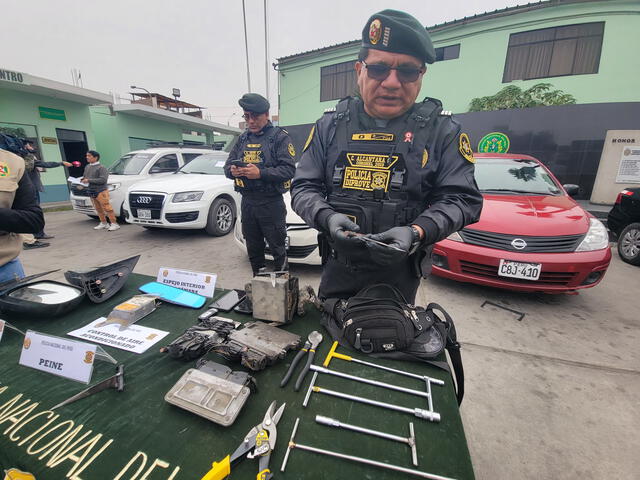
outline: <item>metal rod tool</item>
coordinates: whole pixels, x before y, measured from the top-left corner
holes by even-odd
[[[320,454],[343,459],[374,466],[381,468],[397,471],[416,476],[433,480],[453,480],[452,478],[428,473],[391,464],[380,462],[373,460],[318,448],[294,442],[299,423],[299,418],[297,418],[295,423],[285,456],[280,470],[284,473],[290,452],[290,451],[296,448]]]
[[[371,362],[360,360],[351,356],[335,352],[339,344],[336,340],[332,346],[323,363],[323,367],[328,367],[333,358],[337,358],[343,360],[368,366],[379,369],[407,376],[442,386],[445,382],[442,380],[430,377],[388,367]]]
[[[419,396],[427,398],[430,398],[430,392],[425,392],[407,388],[387,383],[369,379],[340,372],[321,367],[314,365],[309,366],[314,372],[318,372],[335,376],[342,378],[376,386]]]
[[[315,372],[310,384],[305,399],[303,403],[303,407],[306,407],[309,399],[312,392],[319,393],[323,393],[332,396],[358,402],[411,414],[419,418],[435,422],[440,422],[440,414],[432,411],[415,408],[405,407],[369,399],[332,390],[316,386],[315,383],[317,376],[317,372]]]
[[[315,419],[317,423],[331,427],[340,428],[379,437],[406,444],[411,448],[412,458],[413,465],[418,466],[417,452],[416,445],[416,440],[414,430],[413,423],[409,421],[409,437],[403,437],[354,425],[342,422],[332,418],[320,415],[316,415]]]

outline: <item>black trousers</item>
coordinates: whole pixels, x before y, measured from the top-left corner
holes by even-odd
[[[354,295],[364,287],[379,283],[391,284],[403,293],[408,303],[414,304],[421,277],[417,275],[412,259],[408,259],[392,267],[378,269],[368,268],[359,269],[347,266],[334,258],[330,257],[324,265],[318,294],[321,299],[332,298],[346,299]]]
[[[243,197],[241,205],[242,231],[246,244],[249,259],[254,275],[265,265],[265,238],[274,258],[275,271],[287,269],[287,262],[285,245],[286,233],[286,207],[282,195],[267,201]]]

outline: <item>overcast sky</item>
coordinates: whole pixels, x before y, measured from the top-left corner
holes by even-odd
[[[81,70],[84,87],[104,92],[114,92],[128,99],[129,85],[141,86],[153,92],[171,95],[172,87],[181,88],[182,100],[204,106],[213,121],[237,126],[241,112],[237,104],[238,98],[248,90],[241,0],[193,0],[184,2],[163,0],[120,0],[98,1],[76,0],[2,0],[3,25],[0,29],[0,68],[19,71],[72,84],[71,68]],[[527,2],[523,0],[366,0],[267,0],[268,47],[269,66],[278,58],[360,38],[363,25],[370,15],[385,8],[403,9],[428,26]],[[252,91],[265,95],[264,0],[245,0],[249,43],[249,61]],[[277,76],[270,67],[270,99],[273,105],[277,104]]]

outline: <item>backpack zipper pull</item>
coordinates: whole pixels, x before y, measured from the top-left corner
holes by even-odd
[[[354,348],[358,350],[362,349],[361,348],[361,340],[362,328],[357,328],[356,331],[356,335],[354,343]]]

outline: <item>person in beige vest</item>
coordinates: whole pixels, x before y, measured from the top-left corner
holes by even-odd
[[[24,271],[18,257],[22,249],[22,240],[19,234],[24,233],[37,233],[44,227],[44,215],[36,200],[34,188],[29,178],[25,173],[25,163],[19,154],[23,153],[23,145],[20,139],[0,133],[0,283],[6,282],[24,277]]]

